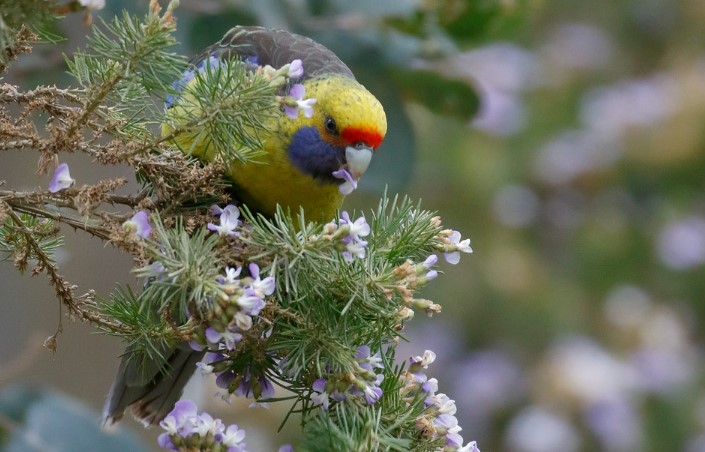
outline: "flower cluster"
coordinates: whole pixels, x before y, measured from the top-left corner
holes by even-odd
[[[208,353],[203,361],[210,360],[211,364],[216,369],[220,367],[226,367],[226,369],[219,372],[216,370],[216,384],[219,388],[224,390],[217,393],[224,401],[229,402],[231,395],[256,400],[272,398],[275,394],[275,389],[272,383],[265,374],[260,372],[255,376],[253,370],[249,368],[240,373],[228,368],[227,355],[215,353]]]
[[[353,221],[350,217],[347,211],[342,211],[339,222],[330,222],[324,226],[324,233],[322,237],[335,242],[339,244],[339,247],[346,262],[351,262],[356,258],[363,259],[366,254],[366,247],[368,242],[362,239],[370,234],[370,227],[364,216],[362,216]]]
[[[246,445],[243,441],[245,437],[245,431],[233,424],[226,427],[220,419],[215,419],[207,413],[198,414],[196,404],[189,400],[181,400],[176,403],[174,409],[160,422],[160,426],[166,431],[158,436],[158,443],[160,447],[175,451],[199,451],[246,452]]]
[[[253,323],[253,317],[257,316],[265,304],[264,298],[272,294],[275,289],[275,281],[273,275],[261,279],[259,266],[252,262],[248,268],[250,276],[240,279],[241,268],[226,267],[224,276],[220,276],[218,281],[222,286],[223,294],[213,307],[207,327],[202,336],[197,335],[191,344],[192,348],[199,350],[209,349],[233,351],[236,344],[243,338],[240,332],[250,330]]]
[[[459,231],[447,229],[442,231],[439,235],[439,237],[443,242],[437,247],[444,252],[444,257],[447,262],[454,265],[460,261],[460,252],[467,253],[472,253],[473,251],[470,245],[470,239],[461,240],[461,235]]]
[[[212,231],[217,232],[221,236],[234,236],[239,234],[235,230],[240,224],[239,218],[240,214],[239,209],[235,206],[230,204],[221,209],[220,207],[214,204],[210,210],[211,214],[219,216],[219,226],[211,222],[207,223],[207,228]]]
[[[406,320],[410,320],[414,316],[412,308],[423,309],[429,317],[441,311],[441,306],[432,302],[431,300],[414,298],[413,295],[415,289],[426,284],[438,276],[438,272],[432,268],[437,264],[438,259],[437,255],[433,254],[428,257],[422,263],[416,264],[410,260],[406,260],[403,264],[393,270],[394,275],[396,279],[394,287],[385,289],[386,294],[390,299],[395,291],[403,298],[404,306],[400,312],[400,317]]]
[[[321,377],[315,380],[312,385],[313,394],[311,400],[314,406],[320,406],[327,411],[331,399],[338,402],[351,398],[364,398],[367,403],[371,405],[376,403],[383,395],[382,389],[379,387],[385,377],[381,374],[376,374],[374,369],[383,368],[379,352],[372,356],[369,346],[364,345],[357,348],[355,359],[355,369],[352,373],[336,374],[329,375],[325,378]]]
[[[239,278],[243,268],[226,268],[225,275],[220,276],[218,281],[222,286],[225,295],[219,301],[212,311],[212,318],[208,320],[208,325],[202,333],[197,333],[191,343],[191,347],[197,350],[211,350],[198,365],[203,374],[215,373],[217,386],[227,391],[219,395],[227,402],[231,394],[256,399],[273,397],[274,388],[271,382],[262,375],[253,375],[250,369],[238,372],[232,369],[230,355],[243,337],[242,333],[251,330],[253,323],[253,318],[257,316],[265,305],[264,298],[274,293],[275,287],[275,280],[273,276],[262,278],[257,264],[251,263],[248,268],[250,277]]]
[[[270,86],[277,87],[284,86],[289,81],[301,78],[305,72],[301,59],[296,59],[278,69],[268,65],[260,66],[258,57],[246,57],[242,63],[257,76],[267,79]],[[173,94],[166,95],[165,104],[166,108],[172,107],[180,95],[194,78],[216,68],[220,67],[223,63],[215,53],[200,61],[183,72],[181,77],[171,85]],[[303,111],[306,117],[310,118],[313,113],[313,105],[318,101],[314,98],[304,99],[305,89],[302,84],[294,84],[289,91],[289,95],[278,99],[284,107],[285,113],[292,118],[297,118],[299,110]]]
[[[438,393],[438,381],[434,378],[428,378],[424,371],[435,361],[436,356],[433,351],[426,350],[422,356],[413,357],[409,359],[409,367],[403,372],[401,377],[405,383],[401,390],[401,394],[407,403],[412,403],[421,393],[425,398],[423,404],[423,410],[416,419],[416,426],[422,437],[431,441],[445,439],[442,451],[480,452],[474,440],[463,447],[463,439],[459,432],[463,429],[458,425],[458,421],[455,416],[456,408],[454,400],[449,399],[446,394]]]

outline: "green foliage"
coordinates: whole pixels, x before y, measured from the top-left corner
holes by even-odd
[[[10,213],[27,212],[18,226],[11,216],[0,231],[0,247],[21,262],[36,258],[47,271],[61,301],[104,332],[121,338],[128,345],[129,363],[146,377],[169,368],[169,352],[199,343],[222,357],[204,365],[234,377],[228,388],[231,394],[247,382],[249,394],[260,400],[270,379],[293,392],[291,413],[300,413],[308,441],[302,448],[313,450],[331,444],[354,450],[426,450],[444,445],[444,438],[420,430],[416,422],[428,414],[418,390],[401,367],[395,367],[395,347],[415,309],[431,315],[441,307],[414,295],[437,274],[424,259],[451,246],[437,216],[406,199],[383,197],[377,209],[368,214],[370,232],[360,250],[351,252],[353,223],[342,217],[326,225],[305,222],[305,213],[278,212],[272,219],[243,210],[247,223],[234,238],[209,232],[201,209],[206,201],[223,199],[224,162],[248,161],[263,153],[261,135],[270,119],[281,112],[280,88],[287,82],[284,69],[253,71],[239,61],[195,61],[188,67],[185,58],[175,53],[173,1],[163,14],[155,1],[150,3],[150,12],[141,19],[127,13],[94,27],[86,48],[65,60],[80,88],[63,90],[49,88],[27,93],[4,87],[4,101],[23,105],[22,120],[3,123],[12,140],[0,141],[6,149],[36,148],[41,152],[40,170],[46,170],[59,152],[81,150],[102,163],[125,163],[134,167],[143,188],[139,194],[123,197],[112,192],[124,182],[120,180],[68,188],[49,195],[41,190],[25,194],[3,193]],[[49,258],[60,242],[52,221],[36,219],[42,216],[59,220],[89,232],[132,254],[136,263],[134,274],[146,282],[139,292],[121,284],[106,301],[90,293],[78,298]],[[446,98],[415,96],[435,111],[467,117],[475,112],[476,98],[472,89],[434,74],[412,72],[411,77],[447,94]],[[133,210],[152,210],[153,234],[145,240],[123,224],[132,214],[101,209],[105,203],[122,204]],[[311,384],[324,377],[351,396],[346,400],[332,400],[330,412],[320,409]],[[51,116],[44,138],[26,120],[36,109]],[[364,347],[381,356],[371,371],[359,355]],[[224,348],[210,338],[227,333],[238,337]],[[228,282],[226,271],[238,267],[240,272]],[[398,15],[396,6],[379,12]],[[243,307],[255,299],[262,307]],[[161,124],[161,137],[155,133],[155,124]],[[202,166],[191,154],[209,162]],[[62,212],[78,211],[80,218]]]
[[[194,308],[205,311],[210,307],[213,300],[224,293],[216,280],[222,269],[215,246],[218,240],[218,235],[209,233],[204,227],[190,235],[186,232],[179,219],[172,228],[167,229],[161,221],[156,221],[153,232],[153,238],[145,246],[153,264],[135,269],[135,274],[140,277],[152,278],[155,273],[152,265],[159,264],[163,267],[163,277],[151,279],[149,284],[143,293],[140,304],[148,306],[147,310],[153,310],[157,312],[168,312],[171,319],[178,324],[185,322],[190,309]]]
[[[131,360],[136,361],[136,368],[142,370],[153,367],[153,363],[166,363],[165,351],[174,345],[178,339],[175,334],[174,328],[165,322],[161,312],[155,305],[155,300],[149,290],[145,290],[136,295],[130,287],[118,286],[115,292],[111,294],[109,300],[102,300],[100,307],[101,313],[118,322],[119,327],[104,326],[98,327],[108,334],[120,337],[130,351],[129,356]]]
[[[145,245],[145,251],[152,264],[135,269],[135,273],[148,281],[139,296],[127,288],[118,288],[101,312],[115,319],[121,327],[107,331],[125,339],[138,369],[153,369],[156,363],[167,366],[166,357],[162,353],[178,343],[180,334],[201,337],[207,326],[219,328],[220,316],[233,314],[219,302],[233,293],[223,281],[224,267],[250,261],[261,263],[261,274],[275,277],[276,290],[250,330],[241,330],[243,338],[234,352],[211,364],[221,372],[228,368],[235,375],[266,376],[295,394],[295,403],[291,411],[303,413],[307,436],[313,438],[327,437],[333,444],[350,444],[350,450],[409,450],[415,448],[416,421],[424,409],[423,398],[403,397],[405,385],[401,368],[394,366],[394,344],[401,338],[400,329],[408,315],[402,313],[413,305],[412,295],[423,283],[414,264],[442,248],[440,223],[433,213],[414,206],[407,198],[390,200],[385,195],[376,210],[369,214],[371,231],[365,257],[348,261],[342,256],[348,226],[308,224],[301,213],[293,217],[279,210],[273,219],[253,215],[243,207],[249,226],[235,239],[223,239],[202,227],[188,234],[179,221],[167,228],[157,217],[152,238]],[[317,377],[336,374],[346,380],[360,373],[356,352],[361,345],[369,345],[372,351],[383,353],[384,395],[379,404],[371,405],[355,400],[333,404],[331,411],[322,413],[312,405],[311,385]],[[317,441],[304,446],[317,450],[325,444]],[[240,242],[237,255],[229,252]]]
[[[25,271],[29,261],[38,259],[38,250],[34,248],[33,243],[38,246],[40,251],[53,262],[55,250],[63,245],[63,236],[57,235],[58,231],[56,224],[52,221],[27,214],[23,214],[18,217],[21,223],[17,223],[13,218],[7,217],[5,221],[0,227],[0,253],[6,253],[2,260],[13,258],[15,264],[20,271]]]
[[[266,128],[265,122],[274,116],[280,107],[274,96],[279,87],[263,76],[256,75],[236,59],[219,61],[217,65],[211,65],[211,59],[200,62],[203,68],[197,72],[192,82],[183,87],[184,93],[177,98],[175,106],[168,115],[168,123],[171,129],[177,130],[186,126],[193,130],[186,142],[190,143],[189,149],[181,148],[186,153],[201,152],[205,149],[221,158],[227,163],[234,161],[247,161],[263,155],[262,143],[260,135]]]
[[[23,45],[23,41],[27,40],[28,35],[20,33],[24,29],[47,37],[46,27],[53,22],[57,15],[55,11],[56,6],[53,1],[37,0],[4,0],[0,5],[0,68],[4,68],[10,61],[17,56],[17,45]]]
[[[86,52],[77,52],[70,58],[66,58],[69,71],[86,91],[88,113],[102,103],[104,107],[98,110],[105,120],[117,124],[110,129],[114,134],[127,138],[152,137],[148,125],[161,122],[163,111],[161,101],[174,92],[171,85],[186,65],[186,59],[170,50],[176,43],[173,33],[176,24],[166,16],[160,16],[157,11],[151,11],[142,20],[125,12],[108,22],[102,21],[102,27],[93,27]],[[153,102],[152,95],[161,100],[159,104]]]
[[[399,71],[393,74],[394,80],[405,99],[420,103],[431,111],[437,113],[456,117],[467,120],[474,116],[478,111],[480,104],[480,100],[476,91],[466,81],[452,80],[436,72],[428,71]]]

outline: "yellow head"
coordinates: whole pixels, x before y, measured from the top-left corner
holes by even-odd
[[[342,203],[344,196],[368,168],[372,155],[385,136],[387,127],[385,113],[379,101],[360,84],[350,77],[337,74],[325,74],[303,81],[306,92],[304,98],[316,98],[312,116],[307,118],[301,111],[293,118],[282,113],[264,139],[266,157],[260,159],[261,164],[243,164],[235,161],[228,170],[237,187],[237,197],[252,209],[267,215],[273,215],[277,204],[295,214],[303,207],[308,220],[330,221]],[[347,178],[341,176],[343,170],[349,174]]]
[[[345,169],[355,181],[361,177],[367,169],[373,153],[383,140],[387,129],[386,117],[383,108],[377,99],[360,84],[350,77],[335,74],[317,77],[307,80],[303,84],[306,89],[305,98],[316,98],[312,117],[306,118],[302,113],[293,119],[283,115],[279,122],[281,135],[286,146],[286,152],[292,164],[302,172],[325,184],[343,185],[344,180],[332,173]]]

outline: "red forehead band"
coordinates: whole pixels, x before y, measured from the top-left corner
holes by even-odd
[[[347,142],[352,144],[362,142],[368,146],[371,146],[374,150],[380,145],[383,140],[383,136],[378,132],[369,128],[363,128],[349,127],[341,131],[341,135],[345,140]]]

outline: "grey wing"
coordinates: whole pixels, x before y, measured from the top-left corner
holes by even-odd
[[[237,57],[244,61],[259,66],[268,65],[278,68],[296,59],[302,59],[304,71],[304,78],[310,78],[320,74],[341,74],[354,79],[351,71],[331,50],[309,38],[283,30],[254,26],[236,26],[227,32],[221,40],[208,48],[192,59],[190,63],[194,65],[212,55],[220,59]]]
[[[123,356],[117,373],[107,398],[103,411],[103,424],[108,425],[120,420],[126,409],[130,409],[135,417],[146,425],[155,424],[165,417],[172,409],[181,396],[184,387],[197,367],[196,363],[202,359],[204,352],[193,351],[186,343],[162,351],[168,362],[154,362],[147,368],[138,368],[138,364],[129,357],[134,351],[128,348]]]

